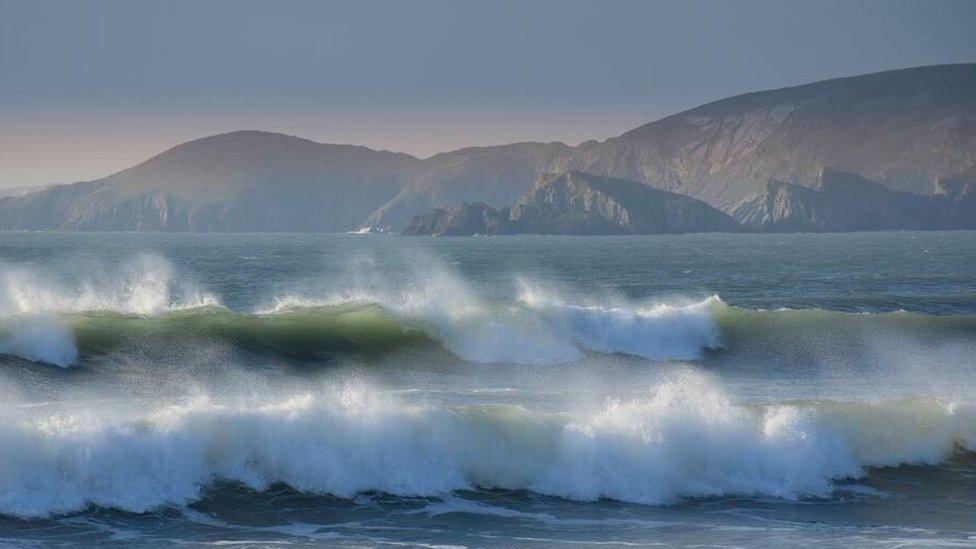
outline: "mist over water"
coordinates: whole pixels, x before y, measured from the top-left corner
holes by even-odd
[[[714,235],[594,238],[544,237],[413,239],[376,235],[112,235],[0,234],[0,529],[3,538],[56,541],[67,532],[91,543],[127,539],[145,542],[242,540],[376,544],[542,545],[613,538],[622,543],[724,541],[733,532],[741,545],[812,540],[841,546],[859,540],[970,543],[974,538],[976,479],[976,235],[959,232],[826,235]]]

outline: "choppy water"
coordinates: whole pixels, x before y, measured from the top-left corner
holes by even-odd
[[[379,235],[188,235],[0,233],[0,541],[16,545],[207,543],[460,546],[646,545],[819,546],[976,545],[976,232],[820,235],[704,235],[635,237],[524,237],[417,239]]]

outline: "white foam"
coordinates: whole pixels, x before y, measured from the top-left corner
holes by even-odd
[[[44,315],[26,315],[12,318],[0,323],[0,327],[3,331],[0,337],[0,354],[12,355],[29,360],[64,367],[74,364],[78,357],[78,353],[71,330],[55,317]]]
[[[714,317],[714,309],[723,304],[717,296],[695,303],[639,305],[623,303],[612,307],[571,302],[523,284],[521,291],[513,301],[488,303],[459,278],[442,269],[432,268],[421,276],[397,283],[372,277],[358,278],[351,288],[316,299],[301,294],[278,297],[261,314],[273,314],[295,308],[376,303],[404,322],[421,327],[460,357],[473,362],[492,363],[547,364],[571,362],[583,358],[583,349],[600,353],[621,353],[657,360],[691,360],[700,358],[704,350],[721,347],[720,331]]]
[[[556,415],[507,406],[453,408],[408,406],[362,388],[343,388],[248,405],[201,399],[144,413],[79,404],[75,413],[48,413],[5,406],[0,412],[0,513],[35,517],[80,509],[90,504],[141,512],[165,504],[181,505],[200,497],[202,488],[217,479],[235,480],[258,490],[280,481],[300,490],[349,497],[365,491],[431,496],[474,487],[522,489],[579,500],[606,498],[654,504],[695,496],[758,495],[788,498],[830,495],[834,480],[861,476],[865,467],[943,461],[956,443],[975,450],[976,407],[969,403],[946,404],[933,401],[890,401],[874,403],[751,407],[736,406],[715,384],[700,375],[684,374],[652,388],[644,399],[610,404],[594,414],[571,409]]]
[[[646,306],[623,304],[617,306],[585,305],[567,302],[553,295],[524,286],[518,301],[542,315],[554,329],[569,334],[572,340],[588,350],[604,353],[623,353],[655,360],[666,360],[670,359],[689,360],[700,358],[704,350],[720,348],[721,344],[720,331],[714,317],[714,308],[722,304],[717,295],[700,302],[681,305],[657,304]]]
[[[218,305],[215,296],[198,291],[193,285],[177,278],[170,262],[160,256],[145,254],[134,257],[112,270],[94,273],[76,283],[58,282],[38,271],[22,268],[0,266],[0,353],[64,367],[69,366],[77,360],[79,353],[72,333],[63,315],[70,313],[105,312],[150,315],[172,310]]]
[[[455,354],[469,361],[483,363],[549,364],[576,361],[583,355],[567,335],[554,331],[550,325],[533,313],[515,305],[490,305],[457,277],[434,267],[405,281],[396,282],[374,277],[357,277],[351,287],[318,299],[297,295],[287,295],[275,299],[272,306],[261,311],[267,315],[298,307],[331,306],[349,304],[377,304],[405,323],[420,327]]]
[[[178,279],[171,263],[160,255],[140,254],[112,269],[87,273],[87,277],[75,282],[59,281],[51,278],[44,273],[24,268],[6,267],[0,269],[0,316],[15,314],[65,312],[113,312],[149,315],[171,310],[217,305],[218,301],[213,295],[201,292],[186,280]]]

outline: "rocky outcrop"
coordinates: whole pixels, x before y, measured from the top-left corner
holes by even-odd
[[[740,225],[727,215],[698,200],[685,196],[655,189],[633,181],[595,176],[581,172],[574,171],[561,174],[547,174],[539,177],[531,190],[520,198],[512,209],[511,219],[520,232],[543,234],[640,234],[714,232],[732,232],[740,229]]]
[[[438,209],[416,217],[404,233],[408,235],[431,235],[452,236],[482,234],[542,234],[587,235],[642,234],[739,231],[742,227],[727,215],[698,200],[668,192],[656,190],[637,182],[594,176],[579,171],[560,174],[546,174],[539,177],[530,191],[519,197],[512,209],[496,210],[482,203],[474,204],[463,203],[448,209]]]
[[[439,208],[425,214],[416,216],[402,234],[412,236],[428,235],[433,236],[465,236],[499,234],[510,234],[514,232],[514,227],[509,218],[510,213],[508,207],[499,211],[481,202],[472,204],[465,202],[445,209]]]
[[[731,215],[746,225],[760,230],[782,232],[867,231],[909,229],[965,229],[976,228],[976,197],[973,192],[976,184],[953,181],[940,181],[933,195],[925,196],[891,190],[880,184],[855,175],[835,170],[821,169],[816,183],[812,188],[772,180],[754,197],[743,201],[730,210]]]

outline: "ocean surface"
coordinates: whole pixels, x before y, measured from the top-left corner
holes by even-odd
[[[0,545],[155,545],[505,547],[603,546],[849,547],[976,546],[976,232],[899,232],[852,234],[415,238],[380,235],[221,235],[0,233]]]

